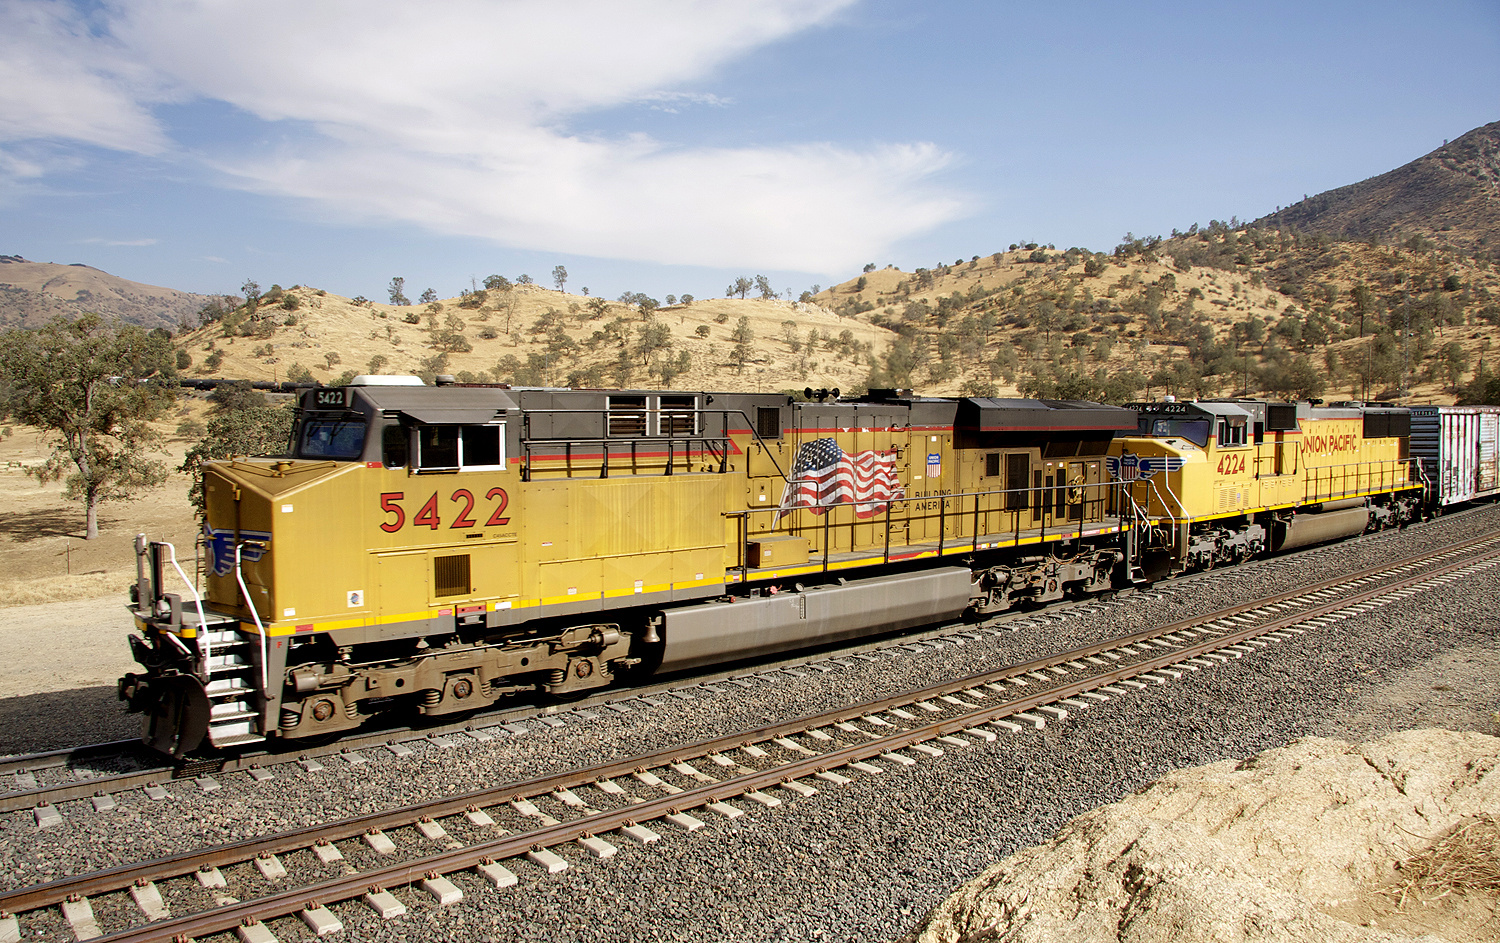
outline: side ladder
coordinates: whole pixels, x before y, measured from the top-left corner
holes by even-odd
[[[200,637],[208,642],[210,654],[206,690],[211,705],[208,738],[212,745],[220,748],[264,740],[264,733],[259,729],[261,713],[257,706],[259,695],[256,684],[259,675],[258,648],[255,640],[232,627],[235,623],[222,623],[218,626],[210,625]]]

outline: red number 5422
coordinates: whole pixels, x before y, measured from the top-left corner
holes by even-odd
[[[387,492],[380,495],[380,509],[391,518],[381,523],[381,529],[388,533],[396,533],[407,525],[407,514],[401,502],[406,499],[404,492]],[[460,506],[448,525],[451,530],[476,526],[475,510],[477,501],[473,493],[467,489],[457,489],[449,496],[448,501]],[[439,493],[433,492],[410,521],[413,527],[425,526],[436,531],[442,524],[442,513],[439,506]],[[485,500],[495,504],[484,524],[485,527],[507,525],[511,518],[503,516],[509,501],[508,494],[503,488],[495,487],[486,492]]]

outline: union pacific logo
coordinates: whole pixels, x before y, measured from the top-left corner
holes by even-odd
[[[235,564],[236,531],[210,528],[205,521],[204,528],[204,539],[211,551],[213,574],[223,577],[233,571]],[[240,544],[240,560],[248,562],[258,562],[267,550],[272,534],[241,529],[238,533]]]
[[[1128,453],[1121,457],[1109,456],[1105,458],[1106,465],[1112,478],[1122,481],[1146,480],[1151,478],[1159,472],[1166,473],[1180,470],[1186,462],[1181,457],[1173,456],[1143,457]]]

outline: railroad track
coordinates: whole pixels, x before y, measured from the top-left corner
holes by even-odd
[[[258,780],[272,779],[278,767],[317,771],[327,762],[353,756],[358,763],[363,751],[387,750],[402,758],[419,746],[435,744],[443,748],[467,737],[482,742],[523,731],[515,725],[529,722],[561,727],[564,717],[594,708],[628,711],[633,704],[717,684],[749,683],[743,679],[788,667],[816,668],[886,650],[922,645],[925,640],[961,636],[976,630],[971,626],[949,627],[885,638],[862,645],[757,667],[695,675],[622,691],[608,691],[562,706],[504,708],[449,723],[420,727],[388,727],[344,737],[332,744],[282,746],[187,760],[176,764],[165,763],[132,739],[0,760],[0,783],[12,788],[0,793],[0,814],[31,810],[43,828],[60,822],[60,803],[85,800],[97,811],[113,811],[118,793],[141,788],[150,798],[166,798],[166,784],[174,779],[192,781],[203,793],[218,790],[218,775],[242,773]],[[1216,617],[1230,618],[1259,607],[1312,599],[1314,593],[1351,591],[1358,586],[1462,553],[1478,551],[1500,539],[1487,537],[1452,544],[1425,555],[1424,560],[1370,568],[1215,613]],[[1098,611],[1099,601],[1087,600],[1066,606],[1053,606],[1042,612],[1005,614],[978,631],[993,631],[997,624],[1013,629]],[[1172,583],[1171,590],[1190,591],[1192,579]],[[1268,562],[1274,565],[1296,558],[1279,558]]]
[[[317,935],[339,930],[344,920],[330,905],[346,908],[358,900],[386,919],[405,912],[407,904],[393,892],[424,894],[441,904],[452,903],[477,886],[508,887],[521,881],[519,860],[549,873],[567,868],[567,855],[613,856],[623,843],[654,844],[666,831],[696,831],[709,816],[738,817],[750,806],[771,807],[862,776],[883,775],[944,753],[1064,719],[1075,711],[1247,655],[1301,633],[1500,566],[1500,539],[1450,547],[1433,555],[1448,561],[1432,571],[1413,573],[1431,561],[1405,563],[1343,578],[1355,591],[1341,595],[1327,584],[1285,594],[1005,668],[833,711],[583,769],[114,869],[0,894],[0,921],[0,941],[38,936],[92,938],[109,929],[109,940],[192,938],[234,931],[251,943],[276,939],[268,921],[299,918]]]

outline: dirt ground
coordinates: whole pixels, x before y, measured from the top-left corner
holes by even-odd
[[[132,625],[126,594],[135,577],[133,544],[137,533],[171,541],[190,562],[197,524],[187,499],[188,477],[176,473],[165,485],[133,501],[101,505],[99,536],[91,542],[83,539],[85,517],[82,504],[63,499],[61,482],[40,484],[23,469],[42,463],[48,450],[35,430],[14,425],[10,435],[0,437],[0,666],[0,754],[37,751],[136,735],[139,719],[125,714],[115,696],[115,680],[134,666],[126,640]],[[189,442],[169,438],[160,460],[179,465]],[[36,729],[33,717],[55,717],[45,730]],[[169,435],[183,416],[175,416],[161,428]],[[200,415],[201,406],[190,401],[187,415]]]
[[[121,599],[134,579],[134,540],[137,533],[174,542],[181,553],[191,558],[196,522],[187,498],[188,478],[175,472],[166,484],[132,501],[103,503],[100,507],[100,535],[92,541],[83,540],[85,517],[83,504],[62,498],[62,482],[40,484],[24,470],[42,464],[49,451],[38,432],[27,426],[13,426],[11,435],[0,437],[0,608],[108,595]],[[180,464],[190,442],[168,437],[166,452],[154,457],[174,467]],[[183,406],[187,413],[161,425],[168,435],[182,417],[199,415],[201,407],[194,401]]]

